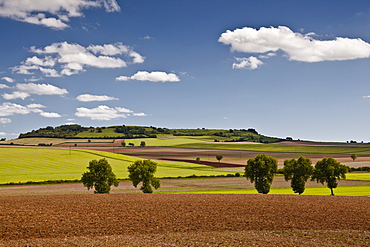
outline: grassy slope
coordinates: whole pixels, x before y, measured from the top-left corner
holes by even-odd
[[[0,148],[0,183],[35,181],[54,180],[65,180],[80,179],[83,172],[85,172],[90,160],[95,159],[107,158],[118,178],[128,178],[127,166],[133,163],[138,158],[122,155],[106,152],[95,151],[71,150],[71,154],[69,150],[22,148],[3,148]],[[216,169],[211,167],[199,165],[180,162],[158,162],[158,170],[156,176],[161,177],[171,177],[197,175],[218,175],[230,173],[228,169]]]
[[[330,154],[350,154],[354,153],[359,154],[370,154],[370,147],[352,146],[308,146],[290,145],[268,144],[243,144],[215,143],[195,143],[193,144],[183,144],[177,145],[174,147],[185,148],[208,149],[231,150],[240,150],[251,151],[270,152],[293,153],[317,153],[321,154],[325,153]]]

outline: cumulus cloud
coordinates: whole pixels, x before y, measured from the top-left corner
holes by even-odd
[[[54,43],[43,48],[30,47],[30,52],[38,54],[41,57],[35,56],[28,58],[19,65],[12,68],[13,72],[20,74],[33,75],[35,71],[39,71],[46,77],[59,77],[64,75],[68,76],[80,73],[86,70],[85,67],[108,68],[119,68],[126,67],[128,63],[144,63],[145,58],[128,46],[119,43],[99,45],[92,45],[85,47],[78,44],[71,44],[67,42],[61,42],[59,43]],[[121,58],[123,56],[131,58],[131,61],[127,62]]]
[[[31,108],[17,104],[8,102],[5,102],[0,105],[0,116],[9,116],[19,114],[28,114],[32,112],[36,113],[40,113],[41,110],[37,108]]]
[[[100,106],[91,109],[83,107],[77,108],[77,112],[75,114],[76,116],[81,117],[89,118],[93,120],[110,120],[120,118],[126,118],[130,116],[135,116],[135,114],[145,114],[143,113],[135,113],[131,110],[126,108],[120,107],[116,107],[112,108],[108,106],[104,105],[100,105]]]
[[[354,39],[339,37],[332,40],[318,40],[313,38],[313,32],[305,35],[300,33],[294,32],[287,27],[283,26],[278,27],[263,27],[258,30],[250,27],[246,27],[232,31],[228,30],[226,32],[222,33],[218,41],[224,44],[231,46],[231,51],[250,53],[274,53],[279,50],[283,51],[290,60],[306,62],[315,62],[341,60],[347,60],[370,57],[370,44],[358,38]]]
[[[59,113],[47,112],[41,112],[40,115],[47,118],[59,118],[62,116],[58,114]]]
[[[4,99],[9,100],[17,99],[19,98],[23,100],[30,96],[30,94],[23,92],[16,91],[12,93],[5,93],[2,95]]]
[[[23,84],[19,83],[14,87],[13,86],[14,92],[10,93],[6,93],[2,95],[6,100],[10,100],[19,98],[24,100],[28,97],[33,94],[40,95],[63,95],[68,93],[69,92],[65,89],[60,88],[49,84],[43,84],[27,83]]]
[[[3,89],[8,88],[10,87],[4,84],[0,84],[0,89]]]
[[[33,103],[35,104],[31,104],[27,105],[28,108],[33,109],[41,108],[45,108],[47,107],[41,104],[39,104]]]
[[[50,28],[62,30],[70,26],[66,23],[73,17],[83,17],[83,9],[94,8],[105,8],[107,12],[111,12],[120,11],[120,7],[116,1],[117,0],[69,0],[61,1],[31,0],[33,1],[25,0],[0,0],[0,17],[10,18],[18,21],[45,26]]]
[[[36,113],[44,117],[51,118],[56,118],[61,117],[58,113],[46,112],[45,112],[39,108],[44,108],[46,107],[40,104],[30,104],[26,106],[24,106],[17,104],[8,102],[4,102],[4,103],[0,105],[0,117],[6,116],[10,116],[19,114],[26,115],[24,114]],[[10,119],[6,118],[0,118],[0,123],[10,123],[11,121]]]
[[[1,80],[4,80],[10,83],[13,83],[14,81],[15,80],[9,77],[2,77]]]
[[[50,84],[39,84],[31,83],[27,83],[25,84],[17,84],[15,88],[19,91],[24,92],[26,92],[30,94],[43,95],[63,95],[68,93],[69,92],[65,89],[60,88],[52,85]]]
[[[11,123],[11,119],[7,118],[0,118],[0,123],[2,124],[6,124]]]
[[[118,100],[118,98],[108,96],[104,95],[98,95],[82,94],[83,95],[79,95],[77,98],[78,101],[86,102],[97,101],[103,101]]]
[[[257,58],[253,56],[246,58],[244,57],[240,58],[236,57],[237,63],[233,63],[232,67],[235,69],[241,69],[246,68],[252,70],[259,68],[259,66],[263,65],[264,63],[260,60]]]
[[[138,71],[137,73],[130,77],[125,76],[121,76],[116,78],[117,81],[122,81],[135,80],[142,81],[161,82],[176,82],[180,81],[179,77],[176,74],[172,73],[161,72],[157,71],[153,72],[142,71]]]

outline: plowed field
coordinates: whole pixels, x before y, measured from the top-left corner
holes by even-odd
[[[370,246],[370,197],[310,196],[254,195],[202,195],[192,194],[188,195],[178,194],[112,194],[108,195],[79,194],[75,195],[54,195],[8,196],[0,197],[0,246],[207,246]]]

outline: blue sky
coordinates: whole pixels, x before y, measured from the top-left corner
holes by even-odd
[[[254,128],[264,135],[305,140],[332,141],[370,141],[370,1],[295,1],[190,0],[184,1],[162,0],[153,1],[129,0],[106,0],[32,1],[32,5],[27,0],[0,0],[0,137],[16,138],[19,134],[43,127],[73,123],[90,126],[135,125],[174,128],[208,128],[237,129]]]

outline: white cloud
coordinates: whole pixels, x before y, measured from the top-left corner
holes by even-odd
[[[115,108],[118,112],[123,113],[125,113],[130,114],[128,113],[133,113],[133,111],[129,109],[121,107],[117,107]]]
[[[8,88],[10,87],[4,84],[0,84],[0,89],[3,89]]]
[[[7,118],[0,118],[0,123],[2,124],[6,124],[11,123],[11,119]]]
[[[27,58],[24,63],[26,65],[33,66],[31,65],[44,66],[51,67],[55,66],[56,61],[57,60],[49,56],[47,56],[44,58],[39,58],[35,56],[32,56],[34,57]]]
[[[127,81],[131,79],[130,77],[126,76],[118,76],[120,77],[116,77],[116,81]]]
[[[152,39],[154,38],[148,35],[145,36],[141,39],[148,40]]]
[[[143,113],[133,113],[133,116],[143,117],[144,116],[149,116],[147,114]]]
[[[116,0],[65,0],[61,1],[41,0],[0,0],[0,17],[10,18],[15,20],[38,25],[42,25],[47,27],[60,30],[69,27],[67,23],[71,17],[82,17],[83,15],[82,10],[90,8],[99,8],[104,7],[108,13],[109,12],[119,11],[120,8]]]
[[[97,101],[103,101],[118,100],[117,98],[104,95],[95,95],[85,94],[81,94],[83,95],[79,95],[77,98],[78,101],[86,102]]]
[[[264,57],[265,59],[271,57],[276,56],[276,53],[272,52],[262,55],[259,55],[259,58],[263,59]]]
[[[15,80],[9,77],[2,77],[1,80],[4,80],[10,83],[13,83],[14,81]]]
[[[30,75],[39,70],[45,77],[59,77],[63,75],[69,76],[85,71],[85,67],[108,68],[119,68],[126,67],[128,63],[144,63],[145,58],[128,46],[126,46],[121,43],[98,45],[91,45],[87,47],[84,47],[78,44],[71,44],[67,42],[61,42],[59,43],[54,43],[43,48],[30,47],[30,51],[39,55],[40,57],[35,56],[28,58],[19,65],[12,68],[13,72],[20,74]],[[122,55],[131,58],[132,62],[127,62],[122,59]]]
[[[30,94],[23,92],[15,91],[15,92],[8,94],[10,93],[5,93],[2,95],[4,99],[9,100],[11,100],[19,98],[23,100],[30,96]]]
[[[39,68],[41,72],[42,72],[45,77],[61,77],[61,76],[55,69],[47,68],[43,68],[41,67]]]
[[[45,108],[47,107],[41,104],[30,104],[26,106],[31,109],[43,108]]]
[[[76,116],[89,118],[93,120],[109,120],[119,118],[125,118],[128,116],[125,114],[120,114],[120,112],[115,108],[111,108],[107,106],[103,105],[101,105],[96,108],[90,109],[83,107],[77,108],[77,112],[75,114]]]
[[[35,108],[31,108],[27,107],[17,104],[8,102],[4,102],[4,103],[0,105],[0,116],[9,116],[17,114],[28,114],[32,112],[40,113],[40,109]]]
[[[239,62],[237,63],[233,63],[232,67],[235,69],[241,69],[246,68],[252,70],[259,68],[259,66],[263,65],[264,63],[260,60],[257,58],[253,56],[252,56],[248,58],[243,57],[241,58],[235,57],[235,59]]]
[[[15,99],[19,98],[24,100],[32,94],[41,95],[63,95],[68,93],[69,92],[65,89],[59,88],[55,86],[48,84],[40,84],[30,83],[22,84],[18,83],[14,88],[13,87],[14,91],[13,93],[6,93],[2,95],[4,99],[9,100]]]
[[[105,105],[101,105],[99,106],[91,109],[83,107],[77,108],[77,112],[75,114],[76,116],[89,118],[93,120],[110,120],[120,118],[126,118],[129,116],[133,116],[136,114],[145,114],[143,113],[134,113],[132,110],[120,107],[116,107],[112,108]]]
[[[116,80],[119,81],[137,80],[142,81],[162,82],[176,82],[180,81],[179,77],[176,74],[172,73],[161,72],[157,71],[153,72],[142,71],[138,71],[137,73],[130,77],[124,76],[117,77]]]
[[[28,83],[24,84],[17,84],[15,88],[19,91],[24,92],[31,94],[42,95],[63,95],[68,93],[69,92],[65,89],[60,88],[52,85],[50,84],[39,84],[31,83]]]
[[[274,52],[281,50],[286,53],[287,57],[291,60],[306,62],[315,62],[341,60],[347,60],[370,57],[370,44],[360,39],[354,39],[338,37],[333,40],[316,40],[312,38],[313,32],[305,35],[295,32],[284,26],[279,26],[278,28],[272,27],[267,28],[263,27],[258,30],[250,27],[246,27],[232,31],[228,30],[224,33],[222,33],[218,41],[231,46],[231,51],[234,51],[248,53],[267,53]]]
[[[47,118],[58,118],[62,116],[57,113],[47,112],[41,112],[40,115]]]
[[[33,76],[31,78],[27,78],[26,77],[25,82],[34,82],[43,80],[43,78],[41,77],[37,78]]]
[[[19,114],[25,115],[26,114],[33,113],[37,113],[44,117],[49,118],[58,118],[62,116],[57,113],[49,112],[45,112],[39,108],[45,108],[45,106],[40,104],[30,104],[26,106],[24,106],[17,104],[8,102],[4,102],[0,107],[0,115],[1,117],[5,116],[9,116]],[[0,123],[4,123],[3,124],[12,122],[11,121],[11,120],[7,118],[0,118]]]

